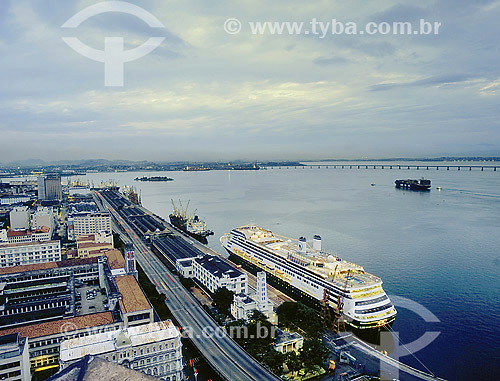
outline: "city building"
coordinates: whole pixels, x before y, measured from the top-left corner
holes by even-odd
[[[21,204],[27,202],[31,200],[31,197],[28,195],[5,195],[0,197],[0,205],[10,205]]]
[[[258,272],[257,277],[256,294],[249,296],[244,293],[235,294],[231,306],[231,314],[235,319],[240,320],[238,319],[248,320],[254,310],[258,310],[264,314],[272,324],[277,325],[278,321],[277,315],[274,311],[272,303],[268,297],[267,291],[266,276],[265,272]]]
[[[40,207],[31,215],[31,219],[30,223],[31,229],[39,229],[43,227],[48,227],[52,233],[56,224],[53,210],[49,207]]]
[[[31,377],[28,344],[28,339],[23,337],[18,332],[6,335],[0,336],[0,380],[11,380],[30,381]]]
[[[98,357],[87,355],[81,359],[62,369],[52,376],[47,379],[47,381],[94,381],[97,379],[102,378],[102,375],[106,375],[106,379],[111,380],[122,380],[145,381],[157,381],[157,378],[112,362],[104,360]]]
[[[142,291],[137,281],[133,275],[124,275],[116,278],[116,282],[118,290],[122,297],[119,302],[121,317],[125,327],[145,324],[154,320],[153,309]]]
[[[133,271],[129,273],[126,266],[126,262],[120,250],[116,249],[112,249],[110,250],[104,250],[102,254],[106,256],[111,272],[114,277],[125,275],[127,274],[132,275],[136,273]]]
[[[60,241],[56,240],[49,241],[39,242],[38,241],[17,243],[0,243],[0,268],[48,262],[57,261],[61,261],[61,252]]]
[[[80,259],[4,268],[0,269],[0,335],[18,333],[29,340],[30,367],[32,371],[58,366],[60,342],[67,339],[92,335],[153,322],[153,310],[134,277],[130,275],[114,276],[112,272],[121,266],[123,272],[124,259],[102,257]]]
[[[62,200],[62,192],[61,179],[60,175],[54,174],[50,174],[48,175],[44,175],[38,176],[37,182],[38,184],[38,196],[39,200]]]
[[[132,244],[128,243],[127,243],[125,247],[125,269],[126,273],[130,275],[134,275],[137,280],[138,274],[134,250]]]
[[[153,239],[153,250],[164,253],[171,265],[176,269],[179,274],[185,278],[192,278],[212,294],[219,288],[225,287],[237,294],[247,292],[247,275],[232,265],[217,256],[205,254],[191,244],[182,239],[165,235],[160,235]]]
[[[77,240],[77,257],[82,258],[93,256],[98,256],[102,255],[102,251],[113,249],[113,234],[109,231],[100,231],[93,234],[78,236]]]
[[[52,237],[51,234],[51,230],[47,226],[43,226],[39,229],[27,230],[14,230],[10,229],[5,231],[5,233],[0,236],[0,241],[2,242],[13,243],[40,242],[50,241]],[[3,239],[7,239],[4,241]]]
[[[87,355],[97,356],[102,359],[113,362],[158,378],[169,381],[178,381],[183,379],[182,362],[182,345],[179,331],[170,320],[157,322],[76,338],[63,341],[60,346],[60,367],[64,369]]]
[[[278,328],[276,332],[276,336],[274,344],[274,349],[282,353],[287,353],[293,351],[298,353],[303,346],[304,339],[299,333],[293,332],[284,331]]]
[[[111,217],[109,213],[103,212],[78,212],[80,213],[75,213],[68,217],[68,239],[77,239],[81,236],[96,234],[102,231],[111,232]]]
[[[30,212],[27,206],[19,206],[13,208],[10,212],[10,228],[15,230],[20,229],[30,229]]]
[[[192,262],[193,271],[192,272],[197,281],[210,292],[213,293],[218,289],[224,287],[236,294],[243,293],[247,293],[247,275],[221,259],[217,256],[207,255],[196,257]]]

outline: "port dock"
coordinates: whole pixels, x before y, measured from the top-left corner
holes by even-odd
[[[225,261],[230,262],[211,249],[179,230],[141,206],[132,205],[117,191],[110,193],[94,190],[93,194],[97,204],[101,210],[109,210],[113,218],[113,231],[120,234],[121,239],[126,243],[131,243],[134,247],[137,261],[152,283],[156,285],[158,291],[166,296],[165,303],[177,321],[201,354],[214,370],[225,380],[280,380],[263,367],[248,354],[226,334],[220,335],[221,329],[213,319],[205,312],[200,303],[182,284],[169,268],[174,269],[174,258],[189,256],[200,253],[218,256]],[[442,381],[444,380],[413,368],[383,354],[347,332],[339,334],[328,331],[323,336],[323,340],[330,349],[334,359],[342,351],[348,351],[356,358],[358,366],[361,365],[363,372],[353,372],[359,374],[376,374],[383,364],[383,379]],[[277,305],[292,299],[283,293],[268,285],[269,298]],[[160,240],[153,240],[154,253],[145,242],[155,231],[165,238]],[[251,289],[256,289],[256,277],[246,271],[248,278],[248,284]],[[340,373],[336,372],[334,376],[329,376],[326,380],[340,380]],[[208,329],[217,333],[208,338],[203,334]]]
[[[417,381],[446,381],[443,379],[416,369],[398,361],[380,352],[348,332],[343,332],[339,334],[328,332],[323,337],[323,341],[331,351],[331,356],[337,363],[342,352],[347,352],[351,358],[350,364],[346,366],[340,363],[341,371],[335,374],[344,372],[353,376],[360,373],[371,374],[375,375],[380,372],[380,380],[386,380]],[[339,380],[339,377],[332,376],[325,379],[328,380]],[[359,371],[361,367],[362,372]]]
[[[175,319],[180,324],[184,334],[190,339],[201,354],[222,379],[229,380],[255,381],[264,379],[278,381],[279,379],[256,361],[228,336],[204,310],[191,293],[185,289],[178,279],[149,248],[144,241],[146,235],[137,230],[131,218],[121,211],[132,205],[117,191],[93,190],[93,196],[101,210],[109,210],[113,218],[113,230],[118,233],[124,242],[134,245],[136,259],[152,283],[156,285],[158,291],[166,296],[165,302]],[[156,223],[163,225],[162,232],[170,231],[167,223],[156,217],[140,206],[134,206],[135,212],[142,211],[144,216],[152,216]],[[206,333],[213,332],[212,336]]]

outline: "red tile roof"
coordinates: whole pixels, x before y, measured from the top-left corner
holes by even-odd
[[[20,333],[21,336],[30,338],[34,338],[52,335],[59,333],[70,332],[77,329],[82,329],[97,326],[112,324],[113,320],[111,312],[105,312],[101,313],[91,314],[66,319],[62,319],[53,321],[34,324],[1,330],[0,331],[0,335],[5,335],[13,333]]]
[[[141,289],[137,281],[133,275],[126,275],[115,278],[119,291],[122,296],[122,300],[120,300],[120,305],[123,313],[127,313],[145,310],[152,308],[149,303],[147,299]]]
[[[89,258],[83,258],[54,262],[50,262],[35,264],[15,266],[10,267],[0,268],[0,275],[12,274],[31,271],[52,269],[53,268],[57,268],[84,265],[93,263],[97,263],[97,257],[93,257]]]

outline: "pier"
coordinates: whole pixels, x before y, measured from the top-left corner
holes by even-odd
[[[107,210],[111,213],[113,222],[113,231],[120,234],[123,241],[133,245],[137,261],[152,283],[156,285],[158,291],[166,296],[165,302],[175,319],[204,358],[223,380],[259,381],[263,379],[279,381],[279,379],[255,360],[227,335],[205,311],[191,293],[182,285],[180,281],[151,250],[145,242],[147,240],[146,236],[134,222],[132,218],[123,213],[123,209],[131,207],[130,203],[116,191],[109,191],[97,190],[93,192],[95,201],[101,210]],[[141,221],[149,220],[148,216],[155,219],[156,224],[164,226],[158,230],[174,232],[168,223],[154,215],[145,208],[138,206],[134,206],[136,220],[140,210],[142,214]],[[207,336],[206,332],[213,332],[214,334]]]
[[[156,285],[158,291],[166,296],[165,302],[178,324],[189,333],[189,338],[204,358],[223,380],[280,380],[271,373],[255,360],[230,338],[204,310],[198,300],[183,286],[178,278],[171,270],[174,266],[171,257],[187,255],[200,252],[205,254],[218,255],[215,251],[198,242],[141,206],[133,205],[116,191],[93,190],[94,198],[100,209],[109,211],[112,216],[113,231],[119,234],[123,241],[134,246],[136,259],[152,283]],[[365,372],[354,372],[360,374],[375,373],[383,367],[388,374],[382,374],[390,380],[397,375],[403,380],[417,380],[442,381],[442,379],[410,367],[381,353],[348,333],[337,334],[332,332],[326,332],[323,336],[323,340],[331,350],[333,356],[338,356],[340,350],[352,353],[359,364],[363,365]],[[268,285],[271,300],[276,304],[291,300],[288,296]],[[166,239],[154,241],[152,246],[157,255],[148,247],[149,234],[165,234]],[[256,278],[249,275],[249,287],[255,290]],[[208,329],[215,334],[208,338],[204,333]]]
[[[379,170],[435,170],[437,171],[442,170],[451,171],[449,170],[462,171],[460,170],[469,171],[490,171],[497,172],[497,167],[500,171],[500,164],[496,165],[453,165],[445,164],[419,165],[411,164],[413,165],[393,164],[315,164],[313,165],[291,166],[261,166],[261,169],[274,170],[301,169],[319,169],[323,168],[330,169],[340,169],[347,170],[345,169],[370,170],[368,169]]]

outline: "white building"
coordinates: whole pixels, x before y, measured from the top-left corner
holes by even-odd
[[[179,381],[183,379],[182,348],[180,333],[171,321],[167,320],[143,325],[66,340],[60,343],[60,357],[59,362],[62,369],[75,362],[87,355],[91,355],[120,364],[167,381]]]
[[[60,241],[33,242],[0,244],[0,268],[14,266],[59,261],[61,260],[61,252]]]
[[[38,207],[36,211],[31,215],[31,229],[39,229],[45,226],[49,228],[52,233],[55,226],[55,221],[54,214],[52,208],[46,207]]]
[[[11,229],[30,229],[30,212],[27,206],[20,206],[15,208],[9,213],[10,221],[10,225]]]
[[[214,293],[217,289],[225,287],[236,294],[247,292],[247,275],[221,259],[219,257],[211,255],[198,256],[193,261],[193,275],[209,292]]]
[[[72,215],[72,217],[68,219],[68,239],[71,235],[70,231],[72,227],[73,232],[74,240],[81,236],[94,234],[98,233],[102,231],[111,232],[111,217],[109,213],[97,212],[83,212],[81,213],[77,213]]]
[[[272,302],[269,300],[267,292],[266,276],[265,272],[259,272],[257,275],[257,287],[256,294],[249,296],[244,293],[235,294],[231,306],[231,315],[238,320],[242,319],[247,321],[255,309],[264,314],[272,324],[277,325],[278,321],[277,315],[274,311]]]
[[[31,200],[30,196],[26,195],[9,195],[0,198],[0,205],[11,205],[26,202]]]
[[[28,345],[28,339],[21,337],[19,333],[13,333],[4,336],[0,336],[0,380],[13,380],[30,381],[31,379],[29,354]]]
[[[274,349],[279,352],[283,353],[287,353],[293,351],[298,353],[303,346],[304,339],[299,333],[293,332],[283,331],[277,328],[277,333],[274,344]]]
[[[35,242],[37,241],[42,242],[51,240],[52,235],[51,234],[51,230],[47,226],[43,226],[39,229],[31,230],[15,230],[9,229],[6,233],[7,241],[5,242],[12,243],[18,243]]]

